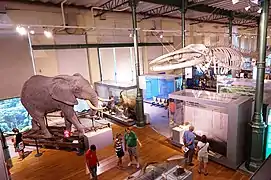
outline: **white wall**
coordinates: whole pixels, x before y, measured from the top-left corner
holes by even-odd
[[[0,91],[0,99],[3,99],[12,97],[16,97],[20,96],[22,87],[24,83],[28,78],[34,74],[32,61],[31,60],[29,47],[27,37],[18,36],[17,34],[13,35],[10,35],[6,35],[4,36],[0,35],[0,55],[1,53],[0,60],[0,80],[1,84]]]

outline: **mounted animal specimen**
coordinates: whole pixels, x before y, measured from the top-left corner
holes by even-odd
[[[93,87],[82,75],[78,74],[74,74],[73,76],[63,75],[53,77],[49,77],[38,75],[33,76],[24,83],[21,94],[21,101],[23,105],[26,109],[32,118],[32,131],[41,133],[41,136],[45,138],[51,138],[52,136],[46,127],[45,122],[45,118],[46,114],[61,110],[64,116],[66,128],[70,131],[72,124],[78,129],[81,135],[84,134],[84,128],[79,122],[75,112],[73,108],[74,105],[78,104],[77,98],[87,100],[88,104],[95,114],[99,110],[98,105],[98,97]]]
[[[123,114],[127,117],[135,117],[136,100],[136,98],[134,97],[129,97],[125,95],[123,91],[121,91],[120,94],[120,104],[123,108]]]
[[[220,47],[208,48],[202,44],[191,44],[183,48],[163,55],[155,59],[150,62],[150,69],[154,71],[165,71],[179,69],[194,66],[198,66],[201,70],[205,71],[213,66],[215,74],[226,74],[230,69],[236,70],[240,70],[243,62],[243,55],[234,49],[226,47]]]

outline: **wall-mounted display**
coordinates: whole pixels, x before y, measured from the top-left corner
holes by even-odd
[[[210,144],[210,158],[217,162],[229,167],[236,169],[245,160],[244,151],[246,144],[246,131],[247,123],[251,120],[252,98],[235,94],[213,93],[215,92],[194,90],[187,89],[170,94],[169,97],[175,100],[176,108],[175,113],[169,115],[170,120],[170,127],[172,127],[172,139],[175,145],[182,144],[182,135],[184,131],[188,129],[189,125],[194,125],[196,138],[198,141],[202,135],[206,135]]]
[[[29,129],[31,129],[31,117],[27,115],[29,114],[21,103],[20,98],[16,97],[15,98],[0,100],[0,129],[5,133],[12,133],[12,129],[14,128],[18,128],[21,131],[25,131]]]
[[[223,76],[218,76],[217,79],[217,92],[220,93],[232,93],[249,96],[253,96],[255,95],[256,87],[256,80],[251,79],[247,79],[231,78]],[[271,89],[271,81],[269,80],[265,80],[264,83],[264,102],[267,103],[269,102]]]
[[[159,74],[155,75],[142,75],[145,77],[146,85],[146,89],[144,89],[143,94],[144,100],[149,101],[147,100],[151,100],[152,101],[154,97],[157,98],[168,99],[168,95],[173,92],[177,91],[182,90],[182,77],[174,75],[162,74]]]

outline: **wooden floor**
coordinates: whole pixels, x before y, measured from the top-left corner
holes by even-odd
[[[85,180],[89,179],[89,175],[86,176],[84,156],[77,156],[75,152],[71,152],[56,150],[42,149],[43,155],[38,158],[34,157],[35,152],[32,152],[24,161],[18,161],[17,158],[13,159],[13,164],[14,166],[11,170],[13,180]],[[159,135],[149,127],[147,127],[140,129],[134,128],[134,130],[141,141],[143,145],[139,150],[141,164],[154,161],[164,161],[168,158],[174,155],[180,155],[181,153],[178,148],[172,146],[164,137]],[[137,171],[136,167],[126,167],[128,163],[128,158],[126,154],[124,161],[125,169],[121,170],[116,168],[117,159],[115,155],[113,145],[97,152],[101,164],[98,172],[100,180],[121,180],[133,173]],[[193,169],[193,179],[198,180],[245,180],[249,179],[248,176],[238,171],[234,171],[226,168],[213,162],[209,163],[209,176],[199,175],[197,172],[197,163],[195,159],[195,166]],[[114,134],[118,132],[124,132],[124,128],[114,124],[113,129]]]

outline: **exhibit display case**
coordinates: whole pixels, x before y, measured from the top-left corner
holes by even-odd
[[[16,97],[14,98],[0,100],[0,128],[5,134],[9,134],[9,133],[13,134],[12,129],[16,127],[17,128],[22,132],[27,130],[31,129],[31,117],[27,115],[29,114],[21,103],[20,98]]]
[[[172,142],[177,145],[182,145],[182,139],[184,131],[192,124],[195,128],[196,140],[199,140],[202,135],[206,135],[210,144],[210,158],[219,163],[231,168],[236,169],[245,159],[244,150],[246,146],[246,139],[247,123],[251,120],[252,104],[252,98],[248,96],[242,96],[237,94],[217,93],[207,91],[193,90],[187,89],[181,91],[175,92],[169,95],[169,98],[174,99],[176,109],[174,114],[170,114],[169,119],[170,126],[172,129]]]
[[[151,164],[144,168],[146,169],[142,170],[140,170],[144,172],[144,174],[140,175],[134,179],[141,180],[192,180],[192,172],[185,169],[173,162],[165,162],[163,163]]]
[[[132,125],[135,123],[135,119],[136,93],[136,85],[128,83],[117,83],[113,81],[103,81],[101,82],[95,82],[95,88],[99,97],[106,99],[109,99],[110,96],[113,96],[113,100],[111,97],[109,102],[107,102],[106,108],[103,112],[104,116],[112,120],[116,121],[125,125]]]
[[[95,82],[94,85],[95,85],[95,89],[97,92],[99,97],[107,99],[110,97],[108,96],[114,96],[115,100],[118,100],[118,97],[119,99],[121,91],[125,95],[130,97],[131,96],[136,96],[136,85],[128,82],[127,83],[123,83],[107,80],[105,81]]]
[[[143,97],[145,101],[151,100],[152,101],[154,97],[157,98],[164,99],[168,99],[168,95],[173,92],[177,91],[182,90],[182,77],[174,75],[163,74],[151,75],[150,75],[147,74],[142,76],[145,78],[146,87],[143,92]]]

